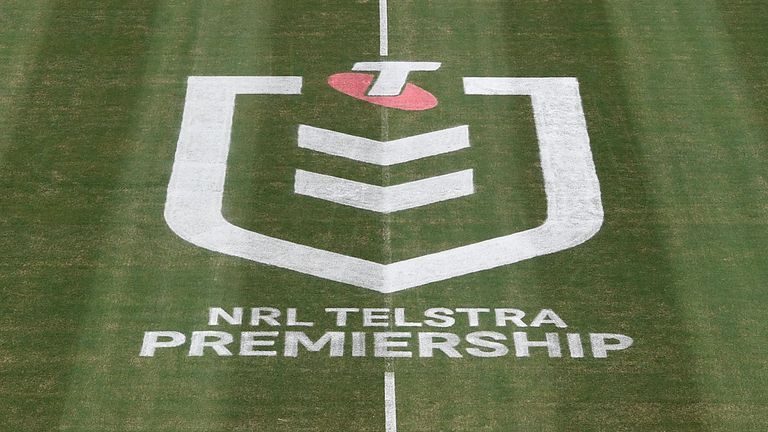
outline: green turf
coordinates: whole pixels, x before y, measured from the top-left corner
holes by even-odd
[[[762,431],[768,428],[768,355],[763,343],[768,282],[766,156],[768,9],[761,1],[674,1],[390,1],[390,60],[442,61],[439,72],[413,74],[412,81],[436,94],[441,104],[418,114],[389,110],[343,96],[324,84],[328,75],[349,70],[354,62],[378,59],[377,1],[213,1],[7,1],[0,9],[0,272],[0,431],[384,431],[383,359],[303,355],[299,358],[188,358],[184,350],[160,352],[153,359],[138,356],[144,330],[204,330],[208,306],[295,307],[318,323],[311,336],[333,328],[322,307],[404,307],[417,314],[429,307],[516,307],[532,314],[544,307],[556,310],[574,332],[615,332],[633,336],[636,345],[607,359],[550,359],[538,351],[530,359],[396,359],[398,431]],[[162,216],[189,75],[303,75],[303,95],[238,97],[224,211],[229,220],[249,229],[383,263],[396,261],[536,226],[546,215],[529,100],[462,95],[461,76],[571,76],[578,77],[606,214],[603,229],[585,245],[552,255],[420,287],[389,296],[211,252],[185,242],[170,231]],[[385,186],[473,167],[477,193],[470,197],[384,216],[292,194],[292,175],[296,167]],[[460,124],[470,124],[472,148],[384,170],[296,148],[295,133],[298,122],[385,141]],[[448,330],[461,335],[473,330],[461,322]],[[543,338],[544,329],[531,329],[531,337]]]

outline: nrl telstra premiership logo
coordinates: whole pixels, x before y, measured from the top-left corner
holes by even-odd
[[[538,227],[389,264],[382,264],[288,241],[244,229],[229,222],[221,214],[236,96],[241,95],[301,95],[302,76],[191,76],[188,81],[183,117],[165,208],[165,220],[175,233],[192,244],[214,251],[384,293],[389,293],[513,263],[577,246],[595,235],[603,223],[603,213],[599,183],[593,161],[577,79],[569,77],[520,78],[512,77],[463,77],[463,90],[465,95],[528,96],[532,104],[547,203],[546,221]],[[352,207],[385,214],[464,197],[475,193],[472,169],[384,187],[297,169],[295,173],[294,193]],[[470,147],[469,125],[463,125],[384,142],[301,124],[297,128],[297,143],[299,147],[368,164],[387,166],[405,163]],[[354,63],[352,71],[331,75],[327,81],[329,86],[351,97],[388,108],[414,111],[430,109],[438,104],[437,98],[428,91],[408,82],[409,74],[436,71],[442,66],[440,62],[379,61]]]

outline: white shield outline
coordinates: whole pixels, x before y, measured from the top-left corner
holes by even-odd
[[[535,228],[451,249],[389,264],[382,264],[287,241],[243,229],[228,222],[221,213],[236,95],[270,94],[301,95],[302,77],[252,76],[239,77],[189,76],[182,123],[172,173],[168,187],[164,216],[169,227],[183,239],[202,248],[384,293],[390,293],[479,271],[506,265],[577,246],[594,236],[603,224],[603,211],[599,184],[592,156],[577,80],[573,78],[464,78],[464,90],[467,95],[531,96],[547,202],[547,217],[543,224]]]

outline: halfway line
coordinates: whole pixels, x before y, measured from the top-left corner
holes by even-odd
[[[387,0],[380,0],[379,5],[379,11],[380,15],[379,19],[380,29],[380,56],[388,56],[388,29]]]
[[[385,419],[385,432],[397,432],[396,411],[395,380],[394,372],[385,372],[384,379]]]

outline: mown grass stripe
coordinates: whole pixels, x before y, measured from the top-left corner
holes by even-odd
[[[733,43],[728,36],[716,1],[694,2],[652,2],[644,5],[609,2],[609,9],[617,33],[624,35],[621,47],[631,99],[629,105],[636,120],[645,164],[653,169],[650,177],[663,225],[664,241],[674,253],[670,255],[673,268],[675,293],[695,350],[691,369],[701,391],[702,427],[714,430],[750,430],[765,422],[754,419],[752,401],[765,399],[764,357],[758,347],[734,343],[735,339],[746,340],[766,332],[766,326],[748,317],[759,315],[766,298],[763,288],[768,277],[765,255],[755,253],[767,239],[765,202],[768,197],[765,188],[753,186],[763,183],[766,131],[750,89],[755,83],[747,81],[742,65],[747,59],[735,57]]]
[[[5,59],[0,66],[0,74],[3,78],[0,82],[0,160],[5,149],[12,145],[13,140],[14,122],[21,104],[19,103],[27,82],[28,76],[34,66],[34,62],[44,33],[39,31],[48,20],[48,15],[51,11],[52,1],[20,1],[8,2],[4,4],[3,13],[0,17],[0,26],[3,30],[3,38],[0,44],[0,58]]]
[[[4,289],[3,314],[3,350],[13,357],[3,372],[3,406],[13,412],[2,420],[6,430],[48,430],[57,423],[66,403],[68,383],[75,363],[77,340],[84,327],[80,319],[87,307],[93,273],[99,268],[98,249],[110,240],[104,231],[104,219],[116,201],[116,176],[124,159],[119,145],[125,145],[131,111],[136,102],[136,94],[130,91],[142,69],[151,3],[140,7],[122,2],[85,2],[77,4],[60,2],[50,5],[45,14],[48,18],[32,31],[40,31],[41,35],[23,87],[17,97],[18,111],[13,120],[12,140],[2,156],[3,236],[2,285]]]
[[[87,313],[81,318],[88,331],[80,337],[78,345],[78,367],[73,375],[67,407],[60,426],[62,430],[97,430],[102,428],[163,431],[184,430],[211,430],[221,424],[225,415],[223,392],[211,389],[223,379],[219,369],[186,365],[184,356],[160,359],[156,362],[140,362],[137,351],[144,331],[160,328],[194,326],[198,320],[204,320],[207,305],[204,296],[189,294],[197,290],[208,291],[208,286],[199,287],[197,277],[188,275],[189,264],[183,260],[176,261],[172,242],[175,238],[162,221],[162,208],[169,168],[166,162],[172,155],[177,129],[169,126],[180,121],[186,77],[190,70],[199,23],[200,6],[196,4],[160,5],[146,26],[152,35],[144,52],[148,58],[135,91],[138,98],[130,128],[130,145],[125,148],[125,161],[119,172],[120,199],[112,209],[107,230],[113,242],[101,250],[103,266],[94,277],[93,295],[89,298]],[[187,390],[192,388],[208,389],[204,398]],[[159,255],[168,260],[156,260]]]

